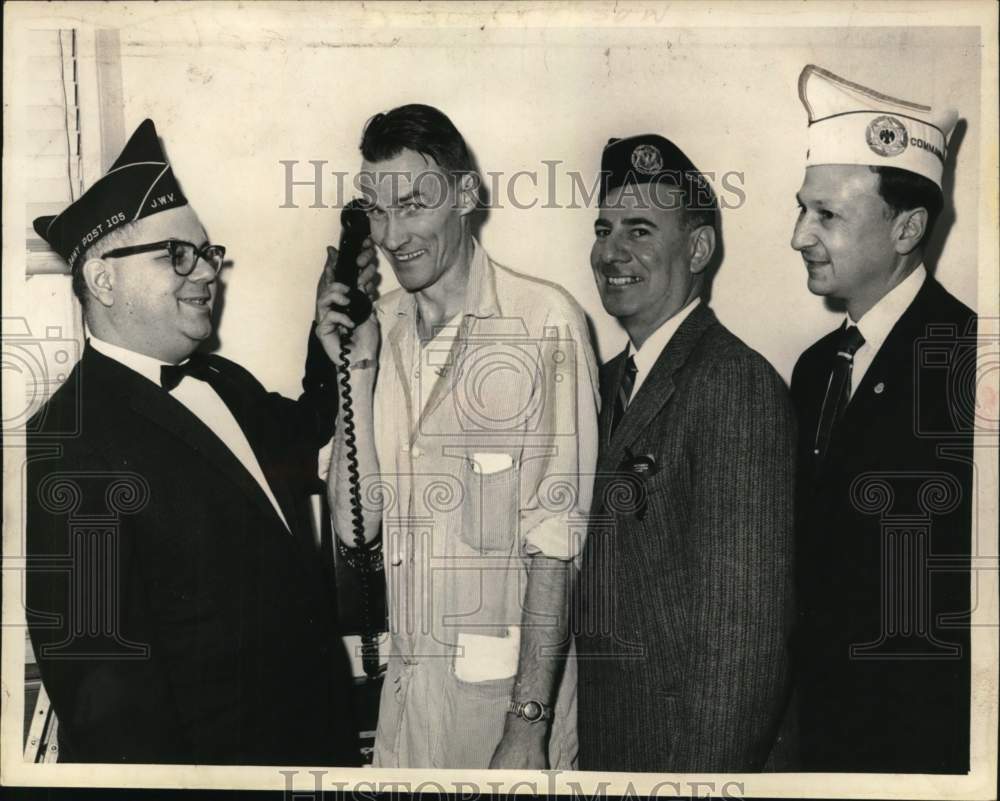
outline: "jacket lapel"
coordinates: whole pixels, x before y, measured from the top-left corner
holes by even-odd
[[[93,381],[98,393],[118,396],[118,402],[168,434],[180,440],[217,468],[220,474],[231,482],[257,506],[260,513],[281,522],[263,490],[238,459],[202,421],[182,404],[143,376],[87,347],[84,354],[84,374]]]
[[[624,350],[606,365],[601,386],[601,404],[599,416],[600,447],[602,452],[606,452],[610,443],[612,425],[618,389],[621,385],[629,348],[627,343]]]
[[[682,368],[705,331],[718,322],[714,312],[701,302],[680,326],[661,353],[644,382],[629,404],[623,417],[608,443],[606,459],[602,460],[606,467],[613,469],[620,463],[626,448],[647,429],[652,421],[671,397],[675,389],[675,376]],[[616,377],[619,383],[625,362],[622,358],[622,365]]]
[[[911,398],[914,392],[916,343],[927,332],[923,330],[927,316],[924,310],[930,293],[933,280],[929,275],[917,295],[890,331],[855,390],[845,412],[846,417],[866,416],[874,404],[884,404],[900,397]],[[874,392],[877,385],[881,385],[879,392]]]
[[[218,380],[225,383],[227,390],[223,398],[247,439],[269,486],[288,524],[294,532],[302,522],[298,518],[294,497],[288,480],[290,467],[281,463],[278,457],[287,451],[266,412],[266,408],[247,395],[226,370],[219,370]],[[255,479],[251,476],[252,483],[259,488]],[[273,508],[265,495],[269,508]],[[242,463],[236,460],[245,473]]]

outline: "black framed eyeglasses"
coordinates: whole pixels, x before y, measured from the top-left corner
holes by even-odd
[[[199,258],[205,261],[213,270],[213,274],[217,274],[223,265],[226,248],[220,245],[207,244],[201,247],[183,240],[170,239],[156,242],[118,248],[102,254],[100,258],[118,258],[161,250],[168,252],[174,272],[181,277],[188,277],[195,270]]]

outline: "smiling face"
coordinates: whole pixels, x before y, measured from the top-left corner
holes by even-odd
[[[131,350],[171,363],[176,363],[188,357],[212,332],[212,310],[216,291],[215,272],[203,259],[199,259],[193,272],[185,277],[178,276],[173,270],[169,253],[164,250],[116,258],[95,259],[96,265],[83,265],[91,277],[97,302],[91,299],[88,320],[97,335]],[[186,205],[144,218],[136,222],[125,245],[137,245],[171,239],[184,240],[203,247],[208,238],[192,207]]]
[[[373,204],[369,214],[372,239],[385,253],[401,286],[408,292],[420,292],[436,285],[464,269],[463,261],[470,247],[469,238],[464,219],[474,206],[474,199],[470,192],[460,186],[460,181],[444,172],[432,159],[412,150],[404,149],[395,157],[377,162],[363,161],[360,183],[366,198]]]
[[[702,272],[714,249],[714,233],[711,228],[690,229],[687,225],[680,190],[657,183],[622,186],[612,190],[602,204],[595,226],[595,239],[591,253],[591,266],[605,310],[620,321],[637,347],[664,322],[686,306],[700,292]]]
[[[857,320],[893,287],[900,269],[899,224],[879,194],[879,177],[865,166],[845,165],[808,166],[803,184],[798,194],[799,211],[790,246],[801,253],[808,273],[807,286],[813,294],[845,300],[852,318]]]

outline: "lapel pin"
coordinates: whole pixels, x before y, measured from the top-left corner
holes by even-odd
[[[638,474],[643,476],[652,474],[656,472],[656,462],[655,457],[651,454],[646,454],[635,459],[632,464],[632,470]]]
[[[625,456],[618,469],[629,475],[635,495],[631,499],[629,503],[630,508],[620,510],[626,513],[630,511],[641,522],[645,517],[647,506],[647,500],[645,482],[648,477],[656,472],[657,465],[653,454],[635,455],[627,446]]]
[[[885,391],[885,386],[884,382],[879,382],[875,385],[874,390],[875,394],[881,394]]]
[[[636,456],[626,449],[627,458],[622,463],[623,468],[643,478],[656,472],[657,466],[656,460],[653,454],[647,454]]]

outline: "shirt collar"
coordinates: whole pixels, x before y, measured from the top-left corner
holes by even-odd
[[[473,236],[473,252],[471,260],[462,316],[487,317],[498,316],[500,312],[495,285],[495,270],[485,250]],[[396,316],[414,316],[416,304],[414,293],[403,291],[395,311]]]
[[[465,301],[464,315],[470,315],[480,318],[498,316],[500,312],[495,285],[495,271],[486,252],[474,237],[474,250],[470,268],[469,281]]]
[[[680,311],[664,322],[645,340],[637,351],[630,340],[628,347],[628,355],[633,356],[636,364],[637,372],[644,374],[649,372],[672,337],[684,321],[697,306],[700,302],[700,298],[696,298]]]
[[[856,322],[846,316],[846,326],[857,325],[868,346],[877,351],[900,318],[913,301],[924,283],[927,275],[925,267],[921,264],[908,276],[884,296]]]
[[[91,334],[89,338],[90,345],[98,352],[107,357],[116,361],[144,377],[158,386],[161,386],[161,367],[167,365],[168,363],[102,340]]]

